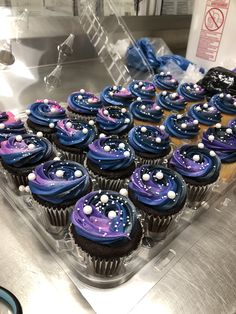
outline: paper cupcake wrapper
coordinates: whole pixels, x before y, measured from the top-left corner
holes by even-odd
[[[214,184],[215,183],[204,186],[196,186],[189,184],[187,184],[188,192],[188,207],[193,207],[197,208],[201,203],[201,202],[205,201],[208,194],[210,193],[211,189],[211,188]]]
[[[75,153],[67,152],[63,150],[56,147],[57,151],[63,156],[61,157],[67,160],[71,160],[82,164],[84,162],[86,155],[84,152]]]
[[[175,146],[172,142],[171,145],[171,149],[169,153],[167,155],[160,158],[155,158],[151,159],[139,156],[136,153],[136,159],[139,164],[157,165],[166,165],[172,154],[175,148]]]
[[[178,215],[178,213],[173,215],[166,216],[160,217],[162,216],[154,217],[154,216],[147,213],[143,212],[142,217],[143,215],[144,223],[145,224],[146,224],[148,231],[152,232],[153,233],[159,233],[166,232],[171,223]]]
[[[86,116],[88,115],[82,115],[78,113],[70,112],[72,111],[67,111],[67,116],[72,119],[78,119],[84,121],[89,122],[89,120],[95,120],[96,116],[97,115],[91,116],[93,115]]]
[[[27,186],[28,184],[28,175],[20,175],[12,174],[8,172],[8,176],[10,179],[14,184],[17,189],[21,185]]]
[[[74,249],[73,254],[78,261],[83,264],[85,264],[90,275],[97,275],[105,277],[110,277],[118,275],[124,272],[125,272],[125,265],[133,260],[133,259],[138,253],[141,246],[141,241],[139,247],[126,256],[108,259],[96,257],[91,256],[90,254],[86,252],[77,244],[75,242],[72,234],[70,228],[69,229],[69,233],[70,237],[74,244]]]

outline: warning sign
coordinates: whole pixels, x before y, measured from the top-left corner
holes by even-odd
[[[230,0],[208,0],[206,4],[205,12],[199,39],[197,51],[196,56],[203,59],[211,61],[215,61],[216,59],[221,40],[222,35],[224,30],[224,26],[226,21]]]

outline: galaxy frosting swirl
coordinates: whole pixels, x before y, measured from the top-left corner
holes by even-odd
[[[137,214],[134,206],[128,198],[114,191],[104,190],[92,192],[81,198],[79,200],[76,204],[72,214],[71,220],[77,234],[83,237],[100,244],[107,245],[121,242],[122,241],[129,241],[131,234],[137,223]]]
[[[221,112],[227,114],[236,114],[236,98],[229,94],[220,93],[215,95],[210,99],[209,103],[214,106]]]
[[[172,91],[176,90],[178,86],[179,82],[168,72],[165,74],[164,72],[160,72],[162,73],[156,74],[153,78],[153,83],[157,89],[158,88],[162,90],[171,91]]]
[[[66,116],[65,110],[60,104],[53,100],[43,99],[45,100],[38,100],[34,103],[28,106],[27,112],[29,121],[33,122],[37,125],[49,127],[53,126],[54,127],[57,122],[58,121],[67,117]]]
[[[183,96],[186,101],[200,101],[204,100],[206,94],[205,89],[200,86],[196,84],[190,83],[184,83],[178,86],[177,92],[182,96]]]
[[[228,122],[228,127],[232,129],[233,132],[236,136],[236,118],[233,119]]]
[[[77,199],[87,193],[90,186],[90,178],[86,169],[80,164],[76,162],[70,161],[59,161],[51,160],[53,161],[48,161],[36,167],[33,173],[34,175],[32,180],[29,180],[29,185],[31,192],[41,199],[53,204],[58,204],[67,202],[73,200]]]
[[[159,104],[161,108],[171,111],[184,111],[187,104],[186,100],[182,96],[175,92],[173,93],[165,91],[162,92],[157,95],[157,104]]]
[[[165,127],[166,132],[171,136],[178,138],[187,139],[193,138],[198,135],[198,133],[200,129],[198,125],[198,120],[194,119],[191,117],[184,115],[178,115],[172,114],[167,117],[163,123]]]
[[[57,122],[56,131],[56,136],[60,143],[65,146],[68,146],[76,148],[83,149],[88,147],[88,145],[92,143],[96,136],[96,132],[94,126],[90,125],[90,124],[80,120],[74,119],[64,119]]]
[[[143,81],[135,80],[131,82],[128,87],[129,91],[135,96],[137,97],[141,97],[143,99],[152,99],[156,96],[155,87],[153,83],[148,81]]]
[[[101,169],[111,171],[125,169],[129,167],[130,165],[134,163],[135,156],[134,151],[129,144],[115,137],[103,137],[96,140],[91,144],[89,146],[89,151],[87,155],[88,160],[97,166]]]
[[[222,163],[231,163],[236,161],[236,134],[234,134],[232,129],[219,125],[216,127],[207,128],[209,129],[203,133],[203,137],[202,141],[206,147],[210,149],[215,151],[221,160]]]
[[[16,118],[14,114],[10,112],[1,112],[0,115],[0,142],[1,142],[8,139],[11,136],[19,134],[22,134],[26,133],[26,128],[25,130],[24,124],[21,120]]]
[[[143,165],[142,167],[136,168],[131,177],[129,185],[129,195],[136,200],[143,206],[154,211],[154,213],[161,215],[169,214],[173,214],[178,211],[183,207],[186,200],[187,192],[186,184],[183,179],[179,174],[172,170],[168,168],[159,165],[155,166]]]
[[[216,107],[209,103],[210,104],[204,103],[197,103],[199,104],[194,104],[189,108],[188,115],[192,117],[193,119],[197,119],[201,124],[211,126],[215,124],[220,122],[222,117],[220,112]]]
[[[128,89],[119,85],[120,86],[108,86],[104,88],[100,95],[100,97],[102,101],[105,106],[109,105],[122,106],[128,107],[132,101],[133,101],[134,97]]]
[[[158,122],[161,120],[163,113],[159,105],[157,105],[154,101],[148,100],[139,100],[132,102],[132,104],[130,106],[130,111],[135,119],[143,121],[154,122]]]
[[[51,158],[53,154],[53,149],[51,143],[47,139],[42,137],[40,138],[36,136],[32,135],[25,134],[21,135],[12,136],[7,140],[1,143],[0,151],[0,155],[4,163],[18,168],[23,167],[32,166],[45,161]]]
[[[104,107],[100,109],[99,110],[96,119],[96,121],[99,131],[109,135],[119,135],[127,133],[132,127],[133,125],[133,119],[132,115],[126,108],[122,108],[117,106],[110,106],[108,107]]]
[[[137,126],[133,128],[132,128],[129,133],[128,135],[128,139],[130,146],[134,149],[137,154],[139,153],[152,154],[155,156],[162,157],[167,155],[170,151],[171,150],[169,136],[166,132],[155,126]]]
[[[183,176],[183,177],[187,183],[192,183],[195,185],[206,185],[215,182],[219,176],[221,165],[220,160],[214,151],[212,151],[207,148],[206,149],[202,143],[198,145],[184,145],[179,148],[175,150],[169,162],[169,166]]]
[[[77,113],[85,114],[90,115],[96,115],[99,109],[100,107],[101,109],[102,104],[101,100],[94,94],[81,89],[82,90],[74,92],[69,95],[67,100],[69,112],[70,111]]]

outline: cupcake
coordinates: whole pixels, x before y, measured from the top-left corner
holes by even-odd
[[[124,87],[120,86],[108,86],[104,88],[104,89],[101,93],[100,97],[104,106],[110,106],[112,105],[124,107],[124,106],[127,107],[130,105],[134,98],[130,91]]]
[[[164,72],[160,72],[162,73],[156,74],[153,78],[153,83],[155,87],[157,92],[166,91],[170,91],[174,92],[177,88],[179,83],[168,71],[166,74]]]
[[[182,175],[187,184],[188,190],[188,195],[189,207],[197,207],[201,202],[206,200],[207,194],[210,190],[211,185],[216,182],[219,176],[221,165],[220,160],[214,151],[205,148],[203,143],[199,143],[198,145],[184,145],[174,151],[173,155],[169,161],[169,165],[172,169],[176,171],[181,175]]]
[[[152,82],[146,81],[141,81],[135,80],[131,82],[128,87],[129,91],[136,97],[140,97],[143,99],[153,99],[154,101],[156,93],[154,84]]]
[[[44,136],[51,140],[53,139],[53,134],[54,134],[56,130],[55,128],[57,121],[66,118],[65,109],[60,106],[57,102],[52,100],[45,99],[43,100],[38,100],[34,103],[30,105],[26,111],[27,115],[28,115],[27,124],[29,128],[36,132],[38,131],[43,132]]]
[[[165,131],[171,136],[171,141],[177,145],[181,144],[182,140],[189,139],[196,139],[200,129],[198,124],[198,120],[194,119],[191,117],[184,115],[179,114],[175,115],[176,114],[171,114],[165,119],[163,123],[165,127]]]
[[[17,119],[13,113],[9,112],[1,112],[0,115],[0,142],[1,142],[5,140],[14,135],[23,134],[27,133],[23,123],[20,119]]]
[[[233,119],[228,122],[228,128],[231,128],[234,134],[236,135],[236,118]]]
[[[37,202],[45,216],[47,222],[46,225],[49,223],[54,226],[66,226],[69,221],[70,212],[78,199],[90,192],[92,187],[91,180],[86,169],[79,163],[72,161],[65,161],[51,160],[53,161],[48,161],[36,167],[34,171],[29,174],[29,186],[33,199]]]
[[[135,207],[127,197],[113,191],[103,190],[90,193],[79,199],[74,208],[71,218],[72,223],[70,227],[71,236],[74,240],[76,247],[76,252],[79,257],[83,256],[83,260],[87,268],[87,272],[91,274],[98,274],[104,277],[118,275],[125,268],[125,264],[134,254],[140,244],[142,236],[142,229],[138,219]]]
[[[194,119],[196,119],[200,122],[198,123],[208,126],[216,125],[215,124],[220,122],[221,120],[221,114],[219,110],[216,107],[209,103],[196,103],[198,104],[194,104],[189,108],[188,115],[190,116]]]
[[[91,144],[89,146],[89,151],[87,155],[87,166],[91,175],[95,178],[99,188],[103,189],[107,189],[118,190],[125,186],[127,180],[132,173],[135,167],[135,155],[133,149],[125,142],[121,140],[116,137],[103,137],[96,140]]]
[[[128,137],[129,144],[133,148],[135,152],[136,158],[140,164],[158,164],[163,162],[166,157],[170,154],[171,150],[170,142],[168,134],[166,132],[155,126],[136,126],[129,132]]]
[[[64,119],[57,122],[56,131],[54,138],[54,142],[56,147],[58,151],[60,151],[62,155],[66,157],[66,159],[71,160],[82,163],[84,160],[88,149],[88,145],[92,143],[96,136],[96,131],[94,125],[94,121],[90,119],[89,123],[81,120],[75,119]]]
[[[187,192],[186,184],[181,176],[171,169],[157,165],[144,165],[135,169],[128,186],[129,197],[134,204],[142,213],[142,215],[149,231],[154,233],[158,233],[166,231],[172,221],[184,206],[186,200]]]
[[[126,108],[117,106],[107,106],[109,107],[104,107],[100,109],[99,110],[96,119],[97,126],[99,131],[107,135],[116,135],[120,137],[126,137],[128,132],[133,126],[133,119],[132,115]]]
[[[229,94],[220,93],[215,95],[210,99],[209,104],[210,104],[216,107],[223,115],[222,120],[221,119],[222,124],[226,125],[230,119],[236,115],[236,98],[232,96]]]
[[[40,138],[34,135],[25,134],[21,135],[11,136],[8,140],[1,142],[0,152],[1,162],[4,169],[6,169],[9,174],[18,188],[20,185],[27,186],[28,182],[28,174],[38,165],[54,157],[53,149],[51,143],[47,139],[42,137]]]
[[[148,122],[150,124],[155,124],[159,122],[162,118],[163,112],[160,107],[160,106],[155,103],[154,101],[148,100],[141,100],[141,98],[138,98],[137,100],[133,102],[130,106],[130,111],[133,116],[135,120],[134,121],[136,125],[137,125],[144,122]]]
[[[87,92],[83,89],[79,90],[81,91],[74,92],[68,96],[68,97],[67,101],[68,105],[67,109],[71,118],[76,118],[88,121],[95,118],[99,108],[101,108],[102,104],[101,100],[95,95],[93,93]]]
[[[204,88],[196,84],[190,83],[184,83],[178,86],[177,92],[187,101],[190,102],[197,102],[204,101],[206,93]]]
[[[183,97],[177,93],[173,93],[165,91],[164,91],[160,93],[159,93],[156,101],[159,106],[164,110],[164,113],[166,116],[170,114],[170,111],[177,112],[182,112],[185,110],[187,103]]]

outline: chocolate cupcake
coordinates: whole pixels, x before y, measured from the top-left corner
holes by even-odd
[[[141,98],[137,98],[137,100],[133,102],[130,106],[130,111],[132,114],[135,120],[135,124],[139,124],[143,122],[148,122],[154,124],[159,123],[162,118],[163,112],[160,107],[160,106],[155,103],[154,101],[148,100],[141,100]]]
[[[10,137],[14,135],[18,135],[25,134],[26,132],[26,128],[25,130],[24,124],[21,120],[16,118],[14,114],[10,112],[1,112],[0,115],[0,142],[1,142],[8,139]]]
[[[35,133],[39,131],[42,132],[44,136],[50,140],[53,140],[53,135],[56,131],[55,128],[57,121],[66,118],[65,109],[60,106],[57,102],[52,100],[45,99],[43,100],[38,100],[34,103],[28,106],[28,108],[26,112],[28,116],[27,123],[28,127],[34,131]]]
[[[187,101],[190,102],[195,102],[204,101],[206,93],[205,89],[200,86],[196,84],[190,83],[184,83],[178,86],[177,92]]]
[[[128,198],[114,191],[100,190],[88,194],[80,199],[76,204],[72,213],[72,224],[70,228],[71,235],[76,245],[76,252],[79,257],[83,256],[83,260],[87,268],[87,272],[92,275],[97,274],[105,277],[118,275],[124,271],[126,260],[131,258],[139,246],[142,238],[142,229],[134,206]]]
[[[210,104],[216,107],[223,115],[222,120],[221,119],[222,124],[226,125],[230,119],[236,115],[236,97],[234,97],[230,94],[227,94],[222,93],[214,95],[210,100],[209,103]]]
[[[69,95],[67,101],[68,105],[67,109],[71,118],[75,118],[84,120],[88,122],[90,120],[95,118],[98,111],[102,106],[102,103],[100,99],[94,94],[90,92],[88,92],[83,89],[79,90],[81,91],[74,92]]]
[[[92,143],[96,136],[96,130],[94,126],[95,122],[91,119],[88,123],[84,121],[76,119],[64,119],[57,122],[56,131],[54,138],[54,142],[57,149],[62,155],[66,157],[67,160],[72,160],[78,162],[83,163],[85,157],[88,150],[88,145]]]
[[[206,200],[207,194],[210,190],[211,185],[216,182],[219,176],[221,165],[220,160],[214,151],[205,148],[203,143],[199,143],[198,145],[184,145],[174,151],[172,156],[169,161],[169,165],[172,169],[176,171],[181,175],[182,175],[187,184],[188,188],[188,196],[189,206],[194,208],[198,206],[201,202]]]
[[[60,227],[68,225],[70,212],[78,199],[91,191],[92,186],[90,178],[86,169],[79,163],[71,161],[62,161],[52,160],[54,161],[49,161],[37,166],[33,172],[29,174],[29,187],[31,191],[33,199],[38,203],[40,209],[44,215],[45,225],[46,226],[50,225]]]
[[[126,138],[129,131],[133,126],[133,117],[131,113],[125,108],[120,107],[116,106],[107,106],[109,107],[104,107],[100,109],[99,110],[96,119],[97,126],[99,131],[109,136],[110,135],[116,135],[120,137],[124,137]]]
[[[21,135],[12,136],[7,140],[2,142],[0,149],[1,162],[4,169],[6,169],[10,176],[12,177],[13,181],[17,187],[22,186],[20,185],[27,186],[28,184],[28,174],[38,165],[54,157],[53,149],[51,143],[47,139],[42,137],[40,138],[34,135],[25,134]]]
[[[222,117],[220,112],[216,107],[209,103],[196,103],[198,104],[194,104],[189,108],[188,115],[192,117],[193,119],[197,119],[201,124],[209,126],[215,125],[215,124],[220,122]]]
[[[130,91],[124,87],[120,86],[108,86],[104,88],[100,95],[100,97],[104,106],[112,106],[110,105],[125,107],[129,107],[134,98]]]
[[[154,126],[136,126],[129,132],[128,139],[130,146],[134,149],[137,161],[141,164],[158,164],[163,163],[168,156],[171,152],[171,147],[169,137],[167,133],[159,128]]]
[[[184,115],[179,114],[175,115],[176,114],[171,114],[165,119],[163,123],[165,127],[165,131],[171,136],[171,141],[177,145],[181,144],[181,140],[186,139],[191,139],[196,138],[198,134],[200,129],[198,124],[198,120],[194,119],[191,117]]]
[[[158,92],[165,91],[172,91],[174,92],[177,88],[179,84],[178,80],[175,79],[170,73],[171,72],[163,73],[165,72],[161,72],[158,74],[154,75],[153,79],[153,83],[156,88],[157,93]]]
[[[149,231],[152,232],[157,233],[166,231],[172,221],[184,206],[186,201],[187,191],[186,185],[182,177],[174,171],[165,167],[157,165],[156,166],[144,165],[139,168],[136,168],[131,178],[128,188],[130,198],[138,209],[142,212],[143,217]]]
[[[183,112],[185,109],[187,104],[186,100],[182,96],[175,92],[176,93],[166,92],[168,91],[164,91],[160,93],[159,93],[156,101],[159,106],[163,109],[166,115],[167,115],[171,112],[169,111],[180,112],[178,111]]]
[[[133,150],[128,144],[121,140],[115,137],[103,137],[96,140],[91,144],[89,146],[89,151],[87,155],[87,167],[91,175],[95,178],[99,188],[103,189],[107,189],[118,190],[125,186],[126,182],[132,173],[135,167],[135,155]]]
[[[154,84],[153,83],[148,81],[143,81],[135,80],[131,82],[128,87],[129,90],[136,99],[136,97],[140,97],[143,99],[147,99],[154,100],[155,98],[156,93]]]

